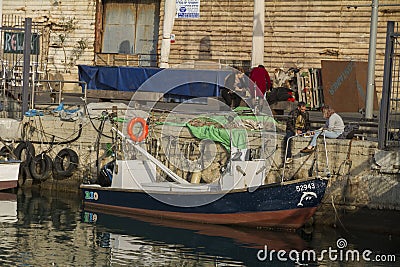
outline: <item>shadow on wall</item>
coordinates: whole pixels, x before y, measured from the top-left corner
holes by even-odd
[[[129,40],[125,40],[120,43],[118,53],[125,54],[131,54],[130,43],[130,41]]]
[[[206,36],[207,37],[203,37],[200,41],[199,54],[199,60],[211,60],[212,55],[211,54],[211,42],[210,37]]]

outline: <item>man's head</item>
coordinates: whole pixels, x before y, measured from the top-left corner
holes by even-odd
[[[297,106],[298,110],[303,113],[306,111],[306,103],[304,102],[299,102]]]

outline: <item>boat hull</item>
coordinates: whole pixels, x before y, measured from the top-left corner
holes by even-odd
[[[4,190],[9,189],[16,188],[18,184],[17,181],[0,181],[0,190]]]
[[[327,181],[319,179],[307,180],[307,181],[261,186],[254,191],[246,190],[236,190],[222,194],[220,198],[208,204],[194,207],[185,207],[170,205],[158,200],[166,197],[179,199],[180,203],[185,203],[185,199],[200,198],[214,193],[187,193],[183,194],[167,192],[147,192],[136,190],[127,190],[86,185],[81,186],[85,208],[100,211],[112,210],[126,215],[135,214],[179,220],[215,224],[241,225],[242,226],[276,228],[299,228],[314,214],[324,195]]]
[[[1,162],[0,165],[0,190],[4,190],[14,188],[16,188],[18,184],[18,179],[20,164],[20,162]]]

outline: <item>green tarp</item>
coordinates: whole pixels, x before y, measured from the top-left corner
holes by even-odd
[[[233,146],[242,149],[247,148],[247,131],[244,129],[231,129],[231,130],[224,128],[217,128],[213,125],[209,126],[202,126],[198,127],[196,126],[191,126],[190,124],[186,124],[190,131],[196,138],[203,139],[209,139],[218,142],[220,142],[229,152],[231,144],[230,141],[231,140]]]
[[[231,145],[240,149],[244,149],[247,148],[247,133],[246,129],[238,128],[228,129],[224,127],[219,128],[212,125],[208,126],[194,126],[188,123],[180,123],[166,122],[162,124],[174,126],[184,126],[188,127],[192,135],[199,139],[207,139],[219,142],[223,145],[229,153]],[[269,122],[275,124],[276,122],[273,117],[265,116],[242,115],[234,117],[234,121],[239,120],[251,120],[259,122]],[[214,116],[210,117],[200,117],[195,119],[200,120],[215,122],[221,125],[225,125],[229,123],[228,122],[227,116]]]

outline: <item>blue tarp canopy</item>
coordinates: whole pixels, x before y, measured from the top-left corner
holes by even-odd
[[[142,67],[115,67],[79,65],[79,80],[87,83],[87,89],[98,90],[136,91],[140,88],[141,91],[159,92],[167,94],[171,94],[192,97],[200,97],[219,96],[219,88],[223,86],[225,77],[231,72],[228,70],[199,70],[177,69],[146,68]]]

